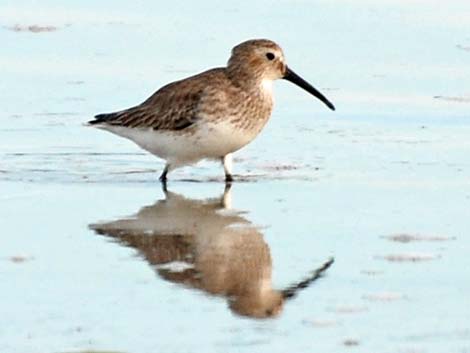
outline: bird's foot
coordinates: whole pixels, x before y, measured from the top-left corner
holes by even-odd
[[[169,171],[169,166],[170,165],[166,164],[164,169],[162,173],[159,178],[160,182],[165,183],[166,183],[167,179],[167,175]]]

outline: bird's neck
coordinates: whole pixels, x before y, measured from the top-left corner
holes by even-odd
[[[272,97],[273,93],[273,80],[267,79],[263,79],[260,84],[259,87],[263,94],[264,95],[271,97]]]
[[[273,81],[269,79],[264,78],[264,79],[260,76],[247,73],[247,75],[240,71],[235,74],[230,75],[230,71],[228,70],[227,75],[234,86],[238,89],[242,91],[246,94],[252,98],[249,99],[253,102],[257,102],[257,104],[268,105],[272,105],[274,100],[273,97]]]
[[[227,77],[229,78],[233,85],[242,89],[245,91],[257,91],[261,89],[264,85],[264,81],[261,72],[257,72],[256,70],[249,70],[243,67],[238,66],[234,65],[229,65],[226,69]]]

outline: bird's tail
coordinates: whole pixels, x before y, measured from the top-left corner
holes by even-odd
[[[99,114],[94,117],[94,120],[88,121],[88,123],[89,125],[93,125],[110,122],[111,121],[116,119],[120,114],[120,112],[117,112],[113,113],[109,113]]]

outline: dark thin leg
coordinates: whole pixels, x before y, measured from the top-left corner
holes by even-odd
[[[166,183],[167,179],[167,175],[169,170],[169,166],[170,165],[166,164],[164,169],[162,173],[159,178],[159,179],[162,183]]]
[[[165,197],[167,197],[168,191],[167,187],[167,183],[166,178],[165,180],[161,180],[161,184],[162,190],[165,195]]]

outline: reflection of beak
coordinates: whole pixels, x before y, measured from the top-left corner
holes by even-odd
[[[282,291],[282,295],[284,299],[288,299],[292,298],[296,295],[299,290],[306,288],[312,283],[321,277],[326,270],[333,264],[334,260],[335,259],[331,258],[326,262],[319,268],[313,271],[309,277],[304,280],[289,287],[283,290]]]
[[[333,104],[321,93],[311,85],[299,76],[293,71],[288,67],[286,65],[286,70],[283,79],[287,80],[297,85],[302,88],[316,97],[328,106],[331,110],[335,110],[335,108]]]

